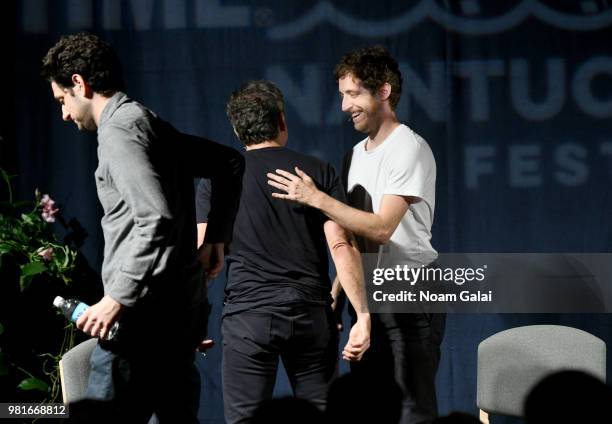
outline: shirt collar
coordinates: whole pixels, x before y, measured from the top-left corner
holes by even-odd
[[[125,93],[118,91],[111,97],[101,113],[99,122],[98,127],[102,126],[105,122],[111,118],[114,113],[119,107],[122,104],[129,99]]]

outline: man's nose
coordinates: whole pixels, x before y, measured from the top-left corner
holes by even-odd
[[[348,112],[350,109],[352,105],[349,98],[346,96],[345,95],[342,99],[342,111],[344,112]]]
[[[64,121],[70,121],[71,119],[71,117],[69,113],[63,108],[62,109],[62,117]]]

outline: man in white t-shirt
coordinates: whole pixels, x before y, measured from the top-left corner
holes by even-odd
[[[355,129],[369,135],[354,147],[345,160],[345,180],[350,206],[334,199],[317,189],[310,177],[296,167],[295,175],[284,170],[268,174],[269,184],[283,192],[272,196],[299,202],[319,209],[331,219],[363,238],[361,245],[368,252],[377,252],[375,266],[389,268],[406,264],[413,267],[428,266],[436,260],[438,254],[431,244],[431,228],[434,218],[436,166],[432,152],[427,143],[407,126],[398,122],[395,109],[401,94],[402,79],[398,64],[383,47],[377,46],[354,51],[346,55],[336,67],[335,74],[342,99],[342,110],[350,115]],[[444,314],[416,313],[381,313],[372,315],[371,349],[353,370],[366,376],[375,369],[378,374],[387,369],[403,392],[402,423],[429,423],[438,415],[434,381],[439,361],[445,318]],[[334,286],[334,298],[339,293],[341,282],[335,281]]]

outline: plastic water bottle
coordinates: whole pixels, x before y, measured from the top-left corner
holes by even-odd
[[[56,296],[53,302],[53,305],[60,309],[66,318],[72,322],[76,323],[79,318],[88,307],[90,306],[76,299],[65,299],[60,296]],[[106,341],[112,339],[115,335],[119,327],[119,323],[115,322],[106,337]]]

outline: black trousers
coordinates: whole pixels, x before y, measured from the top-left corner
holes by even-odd
[[[400,423],[405,424],[429,423],[437,416],[437,404],[435,386],[435,378],[440,358],[440,347],[444,333],[446,314],[438,314],[420,313],[416,314],[400,313],[371,314],[372,323],[371,346],[360,362],[351,364],[351,372],[360,373],[365,379],[374,374],[388,377],[396,382],[402,393],[402,417]]]
[[[225,419],[228,424],[244,423],[248,422],[262,402],[272,398],[279,358],[282,360],[295,396],[310,401],[322,410],[325,406],[329,383],[336,374],[338,343],[338,336],[332,312],[328,306],[315,306],[306,305],[300,306],[266,308],[265,310],[251,310],[225,316],[222,322],[223,348],[223,358],[222,371]]]
[[[86,396],[88,400],[70,410],[71,422],[114,422],[147,423],[153,413],[161,423],[196,423],[201,382],[194,361],[195,346],[205,335],[208,308],[208,304],[204,302],[199,306],[190,310],[170,310],[168,305],[144,302],[140,305],[127,311],[122,318],[117,336],[109,341],[99,341],[92,354],[91,369]]]

